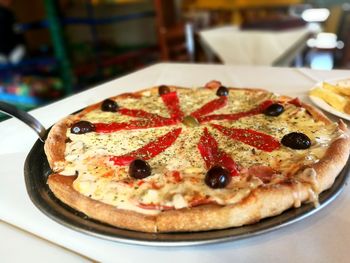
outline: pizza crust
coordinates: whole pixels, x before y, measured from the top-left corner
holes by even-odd
[[[65,151],[66,139],[66,131],[79,117],[72,115],[60,121],[52,127],[48,136],[45,142],[44,149],[50,166],[52,170],[56,172],[60,171],[64,169],[65,156],[64,155]]]
[[[48,183],[51,190],[58,199],[77,210],[82,212],[88,216],[106,223],[123,228],[146,232],[156,232],[155,218],[138,213],[130,211],[118,209],[110,205],[94,200],[83,195],[76,191],[73,187],[73,183],[76,178],[75,176],[65,176],[58,174],[51,174],[48,179]]]
[[[205,205],[192,208],[164,211],[157,215],[153,216],[147,216],[136,212],[118,209],[110,205],[88,198],[74,190],[72,185],[75,178],[56,174],[49,175],[48,183],[55,196],[65,203],[92,218],[117,227],[144,232],[168,232],[191,231],[202,231],[212,229],[221,229],[240,226],[257,222],[264,218],[271,217],[279,214],[292,207],[297,207],[302,203],[312,200],[312,191],[314,191],[314,186],[308,182],[302,183],[294,181],[286,182],[276,185],[269,185],[260,187],[254,190],[240,202],[234,205],[223,206],[215,205]],[[347,138],[341,138],[334,142],[327,152],[326,157],[312,167],[306,169],[312,169],[316,170],[319,193],[327,189],[331,186],[343,167],[349,153],[350,140]]]
[[[348,136],[344,134],[344,138],[340,138],[332,143],[331,147],[327,151],[324,157],[317,163],[311,167],[316,171],[319,193],[331,187],[338,174],[340,173],[347,161],[349,157],[350,140]]]
[[[215,205],[205,205],[192,208],[164,211],[157,215],[153,216],[147,216],[136,212],[119,209],[107,204],[89,198],[77,192],[72,186],[74,178],[57,174],[53,174],[49,176],[48,183],[55,196],[65,203],[92,218],[117,227],[144,232],[170,232],[193,231],[200,231],[236,227],[257,222],[264,218],[274,216],[279,214],[296,204],[304,202],[310,199],[310,186],[294,182],[286,183],[278,185],[266,186],[253,190],[249,195],[240,202],[234,205],[223,206]]]
[[[74,177],[61,175],[56,173],[63,169],[66,134],[66,129],[83,114],[102,103],[98,103],[87,108],[76,116],[71,116],[57,123],[52,129],[45,144],[45,150],[50,166],[56,172],[48,177],[48,185],[56,197],[68,205],[96,220],[121,228],[145,232],[153,232],[201,231],[215,229],[221,229],[240,226],[257,222],[263,218],[275,216],[292,207],[298,207],[302,203],[314,200],[312,194],[318,194],[331,186],[348,159],[350,146],[350,140],[346,133],[331,144],[323,158],[317,163],[309,167],[304,167],[299,173],[305,180],[301,182],[292,179],[283,183],[271,185],[263,185],[253,190],[242,200],[236,204],[223,206],[213,204],[175,210],[163,211],[156,215],[146,215],[132,211],[119,209],[107,204],[89,198],[76,191],[73,187]],[[332,123],[325,115],[311,105],[302,104],[315,119],[322,121],[326,124]],[[157,87],[151,89],[140,91],[134,94],[122,94],[113,98],[121,98],[127,96],[139,97],[144,91],[157,92]],[[314,171],[317,177],[312,180],[307,178],[310,171]],[[344,123],[340,123],[339,127],[345,129]],[[261,90],[243,89],[252,92]]]

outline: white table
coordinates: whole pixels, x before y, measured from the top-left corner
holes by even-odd
[[[47,262],[47,251],[53,251],[48,258],[58,260],[61,256],[70,262],[87,260],[79,255],[75,256],[60,247],[52,248],[51,242],[91,259],[106,262],[195,262],[277,262],[348,262],[350,255],[350,188],[346,186],[344,192],[330,205],[316,214],[300,222],[271,233],[235,242],[193,247],[159,248],[130,245],[108,241],[88,236],[69,229],[53,221],[40,212],[30,201],[25,189],[23,174],[23,166],[25,158],[37,138],[34,132],[16,120],[12,119],[0,123],[0,162],[1,166],[0,183],[0,219],[35,235],[31,236],[4,224],[0,225],[1,244],[0,248],[1,262],[7,262],[14,258],[13,253],[24,253],[26,261]],[[350,71],[314,71],[302,69],[232,66],[169,64],[158,64],[102,85],[33,111],[32,114],[48,127],[61,118],[74,111],[102,99],[122,92],[135,90],[150,86],[162,84],[171,84],[189,86],[199,86],[213,79],[221,80],[225,85],[247,87],[261,87],[277,92],[306,99],[306,92],[317,80],[350,77]],[[38,244],[36,235],[50,242],[42,241]],[[6,249],[15,246],[16,250]]]
[[[236,26],[227,26],[204,30],[199,32],[200,38],[205,50],[210,54],[210,52],[214,53],[224,64],[233,65],[231,64],[250,65],[265,65],[270,66],[275,65],[284,66],[290,64],[305,47],[311,32],[309,28],[303,27],[294,29],[278,30],[242,30]]]

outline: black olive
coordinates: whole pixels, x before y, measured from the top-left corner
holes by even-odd
[[[101,110],[104,111],[110,112],[114,112],[118,111],[119,107],[118,104],[114,101],[110,99],[107,99],[103,101],[101,106]]]
[[[227,169],[217,165],[209,169],[205,176],[205,183],[211,188],[215,188],[213,189],[219,188],[223,188],[227,186],[230,182],[231,178],[230,173]]]
[[[169,91],[171,91],[169,87],[165,85],[161,85],[160,87],[159,85],[158,91],[159,95],[163,95],[169,93],[171,92]]]
[[[216,94],[218,96],[228,96],[229,92],[229,90],[224,86],[220,86],[217,91]]]
[[[269,107],[265,109],[263,113],[268,116],[278,116],[282,113],[284,112],[284,107],[280,104],[276,103],[269,106]]]
[[[84,134],[86,133],[95,131],[95,126],[91,123],[87,121],[80,121],[76,123],[71,127],[71,133],[76,134]]]
[[[291,132],[291,133],[284,135],[281,141],[281,142],[283,145],[293,149],[306,149],[310,147],[311,146],[311,142],[310,138],[306,135],[302,133],[298,132]]]
[[[134,178],[138,179],[142,179],[147,177],[151,175],[151,168],[149,164],[145,161],[140,159],[136,159],[130,163],[129,170],[129,175]]]

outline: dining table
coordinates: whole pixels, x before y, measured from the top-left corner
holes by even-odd
[[[294,223],[257,235],[252,235],[243,239],[220,242],[177,245],[141,244],[111,240],[89,234],[67,226],[52,219],[40,211],[31,201],[26,188],[24,176],[24,164],[27,156],[37,139],[35,132],[16,119],[12,118],[0,123],[0,163],[1,167],[0,178],[0,262],[7,262],[121,262],[125,263],[132,262],[152,263],[159,262],[258,262],[262,263],[281,262],[349,262],[350,254],[350,186],[345,184],[341,193],[330,203],[318,211]],[[262,88],[276,93],[299,98],[309,104],[308,91],[318,82],[331,79],[342,79],[350,77],[350,70],[338,70],[322,71],[303,68],[289,68],[262,66],[225,65],[172,63],[158,63],[59,100],[31,111],[30,114],[40,121],[45,127],[49,127],[64,117],[89,105],[118,94],[135,91],[149,87],[161,85],[173,85],[189,87],[201,87],[211,80],[220,80],[223,85],[231,87]],[[337,116],[328,116],[337,121]]]
[[[306,49],[308,39],[314,34],[320,30],[318,27],[308,25],[297,27],[288,28],[276,30],[277,29],[245,29],[235,25],[229,25],[210,28],[199,31],[199,41],[206,55],[209,60],[216,58],[224,64],[256,65],[275,66],[287,66],[295,62],[302,64],[302,52]]]

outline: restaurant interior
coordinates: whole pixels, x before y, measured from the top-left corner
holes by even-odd
[[[345,0],[222,0],[215,1],[205,0],[36,0],[29,1],[8,0],[0,0],[0,99],[13,104],[24,110],[30,110],[96,85],[159,62],[171,62],[200,63],[287,67],[305,67],[324,70],[350,68],[350,4]],[[1,115],[2,120],[7,117]]]
[[[349,262],[350,224],[349,164],[350,137],[346,127],[350,121],[350,0],[0,0],[0,212],[0,262],[190,262],[210,263],[215,262]],[[144,232],[106,222],[59,200],[51,190],[47,178],[54,176],[71,180],[85,174],[82,156],[90,161],[87,171],[96,170],[96,175],[81,183],[81,190],[100,179],[114,190],[113,203],[120,193],[113,188],[117,183],[130,190],[130,200],[121,198],[118,209],[129,212],[121,217],[123,222],[134,221],[141,226],[134,214],[157,221],[151,216],[184,209],[202,212],[181,222],[181,216],[165,222],[185,226],[196,219],[210,220],[206,209],[215,205],[225,208],[255,200],[261,210],[287,197],[291,200],[286,211],[273,207],[267,216],[257,212],[250,218],[241,212],[235,212],[238,218],[249,218],[237,227],[230,225],[217,228],[197,229],[157,232]],[[151,163],[154,174],[169,178],[180,194],[174,191],[169,202],[157,203],[159,190],[163,186],[145,178],[151,175],[151,167],[146,161]],[[269,185],[274,190],[276,185],[289,186],[287,194],[260,200],[252,189]],[[65,163],[78,162],[71,170],[54,170],[48,152],[49,145],[60,152]],[[324,179],[323,166],[330,175],[326,191],[320,191],[318,179]],[[129,202],[134,205],[134,191],[146,188],[140,202],[129,211]],[[186,175],[192,199],[188,202],[181,196]],[[221,190],[228,192],[233,203],[219,203]],[[211,185],[209,175],[220,183],[221,173],[225,175],[222,185]],[[197,88],[186,102],[186,90],[177,87]],[[175,144],[179,150],[168,156],[165,150]],[[84,208],[96,212],[102,205],[92,206],[85,203]],[[202,189],[218,194],[218,199],[211,199]],[[179,171],[192,157],[195,164]],[[113,180],[123,170],[126,180]],[[160,136],[154,128],[164,128],[168,132]],[[157,154],[166,160],[157,167]],[[83,198],[101,201],[87,193]],[[144,171],[147,175],[134,173],[133,168]],[[130,164],[140,161],[142,157],[141,168]],[[113,160],[112,170],[104,170],[106,162],[110,167]],[[314,169],[321,166],[321,177]],[[165,196],[172,191],[164,187]],[[202,186],[197,192],[195,182]],[[322,109],[325,116],[315,109]]]

